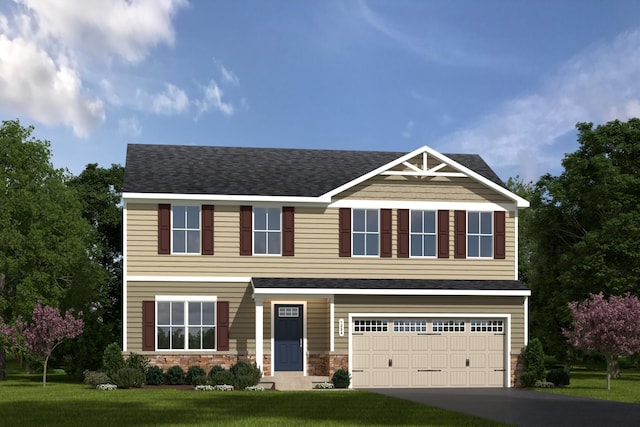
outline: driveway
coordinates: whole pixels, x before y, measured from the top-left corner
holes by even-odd
[[[429,389],[366,389],[368,391],[481,417],[519,426],[617,426],[640,426],[640,404],[625,403],[567,396],[521,389],[479,389],[431,388]]]

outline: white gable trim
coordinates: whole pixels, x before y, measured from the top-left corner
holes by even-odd
[[[254,296],[260,295],[266,297],[272,297],[285,295],[301,297],[305,296],[312,297],[331,295],[372,295],[403,296],[517,296],[526,297],[531,295],[531,290],[468,290],[446,289],[361,289],[335,288],[257,288],[253,287],[253,292]]]

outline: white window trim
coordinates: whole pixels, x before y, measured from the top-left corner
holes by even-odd
[[[438,257],[438,210],[422,209],[410,209],[409,212],[409,258],[430,259],[434,259]],[[431,233],[425,233],[424,231],[420,233],[412,231],[412,225],[411,216],[412,212],[422,212],[422,216],[424,219],[424,212],[434,212],[435,226],[435,231],[433,234],[435,237],[435,254],[431,256],[429,255],[413,255],[412,250],[411,240],[412,234],[421,235],[423,236],[432,235]]]
[[[269,256],[273,257],[282,256],[282,238],[283,234],[282,215],[282,206],[252,206],[252,256]],[[266,250],[268,251],[268,237],[269,233],[275,233],[275,231],[266,229],[264,230],[256,230],[255,223],[255,209],[258,208],[267,209],[267,214],[266,223],[268,228],[268,209],[279,209],[279,228],[278,232],[280,235],[280,249],[279,253],[255,253],[255,241],[256,243],[255,234],[257,232],[267,232]]]
[[[171,226],[170,230],[171,234],[171,255],[186,256],[196,256],[201,255],[202,247],[202,205],[194,203],[183,203],[177,204],[171,204],[170,214],[171,212]],[[199,229],[198,227],[199,235],[199,239],[198,252],[174,252],[174,207],[177,206],[194,207],[198,207],[198,219]],[[185,228],[181,231],[196,230],[187,228],[185,222]],[[185,240],[185,250],[187,246],[187,242]]]
[[[495,230],[494,217],[493,212],[489,211],[475,210],[467,211],[466,218],[466,244],[467,258],[472,259],[494,259],[495,234]],[[491,250],[489,256],[469,256],[469,236],[471,235],[481,237],[491,236]],[[490,213],[491,229],[491,234],[485,234],[481,233],[481,224],[480,219],[482,213]],[[477,213],[479,216],[479,232],[476,234],[471,234],[469,231],[469,213]],[[478,252],[480,255],[480,246],[478,248]]]
[[[380,209],[376,208],[353,208],[351,212],[351,256],[358,258],[358,257],[365,258],[380,258],[381,248],[381,220]],[[378,235],[378,252],[376,255],[358,254],[354,254],[354,232],[354,227],[353,227],[355,215],[354,212],[355,210],[372,211],[377,211],[378,221],[378,231],[374,233],[375,232],[361,231],[356,233],[365,235],[365,253],[366,251],[366,236],[376,234]],[[366,214],[365,212],[365,231],[366,229]]]
[[[154,338],[156,352],[163,352],[174,353],[183,352],[194,353],[201,352],[212,353],[217,352],[217,327],[218,329],[217,320],[217,296],[213,296],[209,295],[205,296],[183,295],[155,295]],[[216,337],[215,342],[216,348],[212,349],[190,349],[186,348],[180,349],[158,349],[158,302],[184,302],[185,304],[189,302],[213,302],[215,306],[214,318],[215,322],[215,331]],[[187,342],[188,337],[186,329],[188,326],[188,311],[185,307],[185,347],[188,347]]]

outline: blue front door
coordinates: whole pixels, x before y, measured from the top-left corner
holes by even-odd
[[[302,371],[303,369],[303,306],[295,304],[275,304],[274,327],[275,354],[274,361],[275,371]]]

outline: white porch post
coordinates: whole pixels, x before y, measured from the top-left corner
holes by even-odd
[[[256,319],[255,321],[256,361],[258,368],[262,370],[263,361],[264,357],[263,340],[263,297],[259,296],[255,296],[255,315]]]

